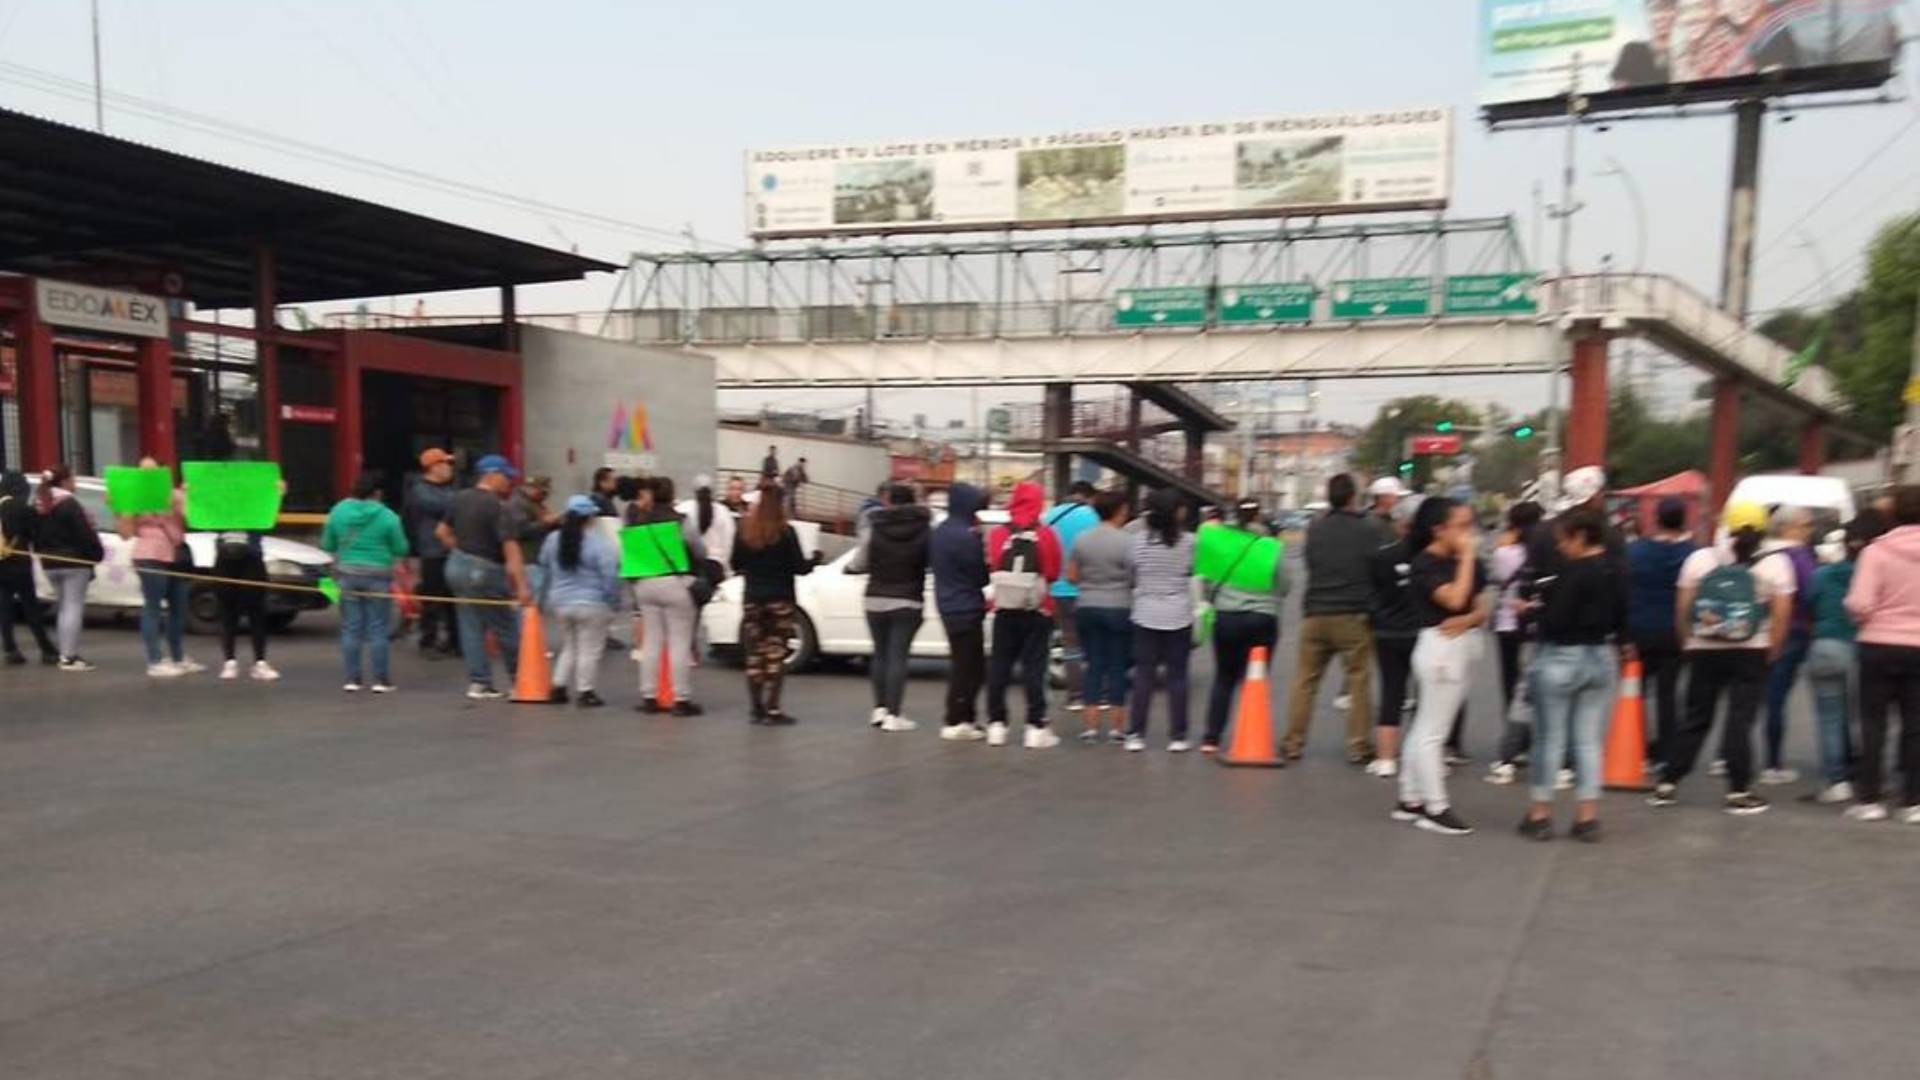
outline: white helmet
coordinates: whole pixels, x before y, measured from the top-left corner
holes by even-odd
[[[1402,498],[1411,493],[1398,478],[1390,476],[1384,476],[1372,482],[1369,488],[1369,495],[1375,498],[1388,497]]]

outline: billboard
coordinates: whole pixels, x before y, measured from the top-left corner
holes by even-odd
[[[1900,0],[1481,0],[1482,103],[1493,119],[1563,112],[1573,64],[1578,60],[1580,93],[1590,96],[1593,111],[1773,94],[1876,86],[1890,77],[1900,35],[1893,16]]]
[[[746,166],[748,233],[756,238],[1046,228],[1411,209],[1440,209],[1447,204],[1451,182],[1451,110],[1437,107],[952,140],[927,140],[750,151]]]

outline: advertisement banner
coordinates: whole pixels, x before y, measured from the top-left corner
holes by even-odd
[[[1451,110],[1434,107],[954,140],[932,140],[750,151],[746,167],[748,233],[757,238],[1059,227],[1412,209],[1444,209],[1451,189]]]
[[[1573,65],[1578,61],[1580,94],[1600,96],[1593,108],[1604,111],[1609,93],[1622,95],[1622,105],[1634,108],[1666,95],[1736,88],[1764,77],[1775,92],[1877,85],[1887,77],[1900,40],[1894,17],[1899,0],[1481,0],[1482,103],[1489,107],[1562,98],[1569,89]],[[1819,74],[1818,85],[1796,85],[1794,73]],[[1836,79],[1835,74],[1852,71],[1853,77]]]

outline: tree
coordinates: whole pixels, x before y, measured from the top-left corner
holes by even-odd
[[[1911,370],[1916,298],[1920,296],[1920,212],[1890,221],[1878,231],[1868,250],[1867,276],[1857,296],[1863,331],[1858,348],[1835,354],[1829,366],[1856,422],[1870,434],[1886,437],[1901,420],[1904,408],[1902,394]]]
[[[1411,436],[1433,434],[1442,422],[1451,421],[1461,429],[1481,427],[1481,415],[1478,409],[1466,403],[1430,395],[1393,399],[1381,406],[1372,422],[1363,432],[1354,451],[1355,466],[1373,475],[1402,475],[1411,486],[1418,488],[1430,479],[1433,462],[1427,458],[1414,459],[1415,468],[1411,477],[1396,472],[1404,457],[1406,440]]]

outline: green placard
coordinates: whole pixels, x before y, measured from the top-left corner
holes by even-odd
[[[282,474],[277,462],[185,462],[181,466],[187,492],[187,520],[190,528],[205,531],[222,530],[269,531],[277,525],[283,493]]]
[[[1221,287],[1218,321],[1223,324],[1246,324],[1307,323],[1311,321],[1318,291],[1312,283],[1293,283],[1289,284],[1253,284]]]
[[[1539,313],[1534,291],[1537,275],[1530,273],[1454,276],[1447,279],[1443,310],[1448,315],[1515,316],[1529,316]]]
[[[1174,287],[1121,290],[1115,299],[1114,324],[1121,327],[1184,326],[1205,325],[1208,313],[1208,290],[1204,287]]]
[[[642,579],[690,573],[690,561],[680,524],[675,521],[625,527],[621,531],[621,577],[631,579]]]
[[[174,503],[173,481],[170,470],[163,468],[146,468],[111,466],[106,469],[105,477],[109,510],[118,515],[164,514],[172,511]]]
[[[1277,538],[1257,536],[1241,530],[1218,524],[1203,526],[1197,537],[1195,575],[1208,582],[1223,585],[1245,592],[1259,593],[1272,591],[1278,566],[1284,551],[1284,543]]]
[[[1424,277],[1408,278],[1366,279],[1339,281],[1334,284],[1332,315],[1336,320],[1359,320],[1427,317],[1432,311],[1432,280]]]
[[[319,580],[316,587],[328,601],[336,606],[340,603],[341,589],[337,582],[332,577],[324,577]]]

